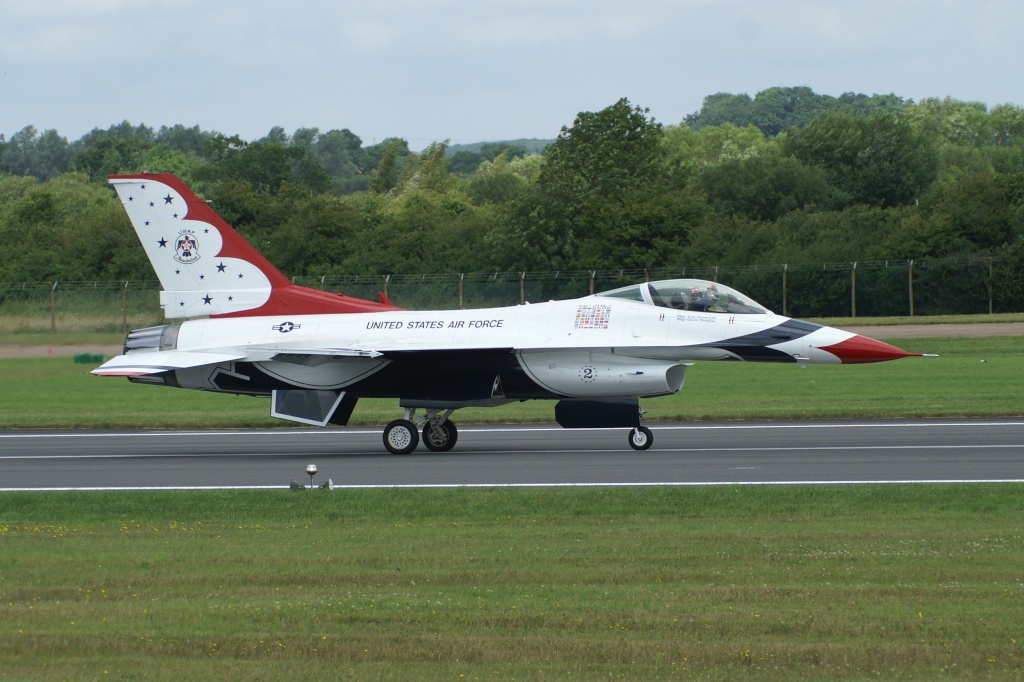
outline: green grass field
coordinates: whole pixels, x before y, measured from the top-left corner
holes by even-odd
[[[688,369],[684,389],[675,396],[645,400],[646,420],[924,417],[1024,415],[1024,393],[1020,390],[1024,361],[1019,339],[1012,337],[894,340],[910,351],[938,353],[939,358],[909,358],[894,362],[856,366],[809,366],[739,363],[697,363]],[[269,400],[133,384],[121,378],[102,378],[89,375],[90,366],[76,365],[70,358],[27,360],[0,360],[0,428],[223,427],[292,426],[287,422],[269,418]],[[460,423],[553,421],[553,401],[535,401],[497,408],[460,410],[453,418]],[[358,404],[352,424],[384,424],[401,414],[396,400],[363,400]]]
[[[928,486],[394,490],[279,492],[41,493],[0,495],[0,680],[416,679],[462,680],[631,679],[1019,679],[1024,672],[1024,499],[1016,485]]]

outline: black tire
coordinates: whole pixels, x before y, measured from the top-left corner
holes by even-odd
[[[383,442],[386,449],[393,454],[409,454],[419,445],[419,434],[414,423],[404,419],[391,421],[385,428],[383,434]]]
[[[435,429],[429,422],[424,425],[422,437],[425,447],[430,450],[436,452],[443,452],[450,451],[456,444],[458,437],[458,432],[454,423],[450,420],[446,420]]]
[[[636,450],[647,450],[653,445],[653,435],[650,429],[644,426],[639,426],[629,432],[628,441],[630,446]]]

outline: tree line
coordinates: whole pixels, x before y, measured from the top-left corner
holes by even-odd
[[[1024,148],[1024,109],[948,99],[905,100],[895,95],[826,97],[805,88],[771,88],[753,97],[721,93],[705,98],[702,108],[676,125],[657,122],[646,108],[622,99],[597,112],[582,112],[539,152],[519,143],[492,143],[452,153],[444,141],[416,153],[399,137],[368,146],[350,130],[299,129],[290,134],[278,127],[254,142],[182,125],[157,129],[125,122],[69,142],[56,132],[26,128],[0,141],[0,242],[6,247],[0,277],[3,282],[153,278],[151,269],[106,180],[107,174],[143,171],[176,173],[290,277],[501,271],[630,270],[739,265],[984,257],[997,264],[999,309],[1024,310]]]

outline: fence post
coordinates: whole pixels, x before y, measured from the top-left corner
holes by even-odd
[[[459,280],[458,290],[459,310],[464,309],[464,279],[465,273],[460,273]]]
[[[852,267],[851,282],[852,286],[851,293],[851,310],[853,319],[857,317],[856,302],[856,282],[857,262],[853,262]]]
[[[51,328],[52,333],[56,333],[56,326],[55,319],[56,315],[55,310],[55,292],[59,284],[59,281],[54,281],[51,286],[50,295]]]
[[[525,304],[525,285],[526,271],[522,271],[520,279],[520,294],[519,301],[520,305]]]
[[[914,261],[912,258],[909,262],[908,275],[909,303],[910,317],[914,317],[915,313],[914,304],[914,282],[913,271]]]
[[[129,283],[129,281],[125,281],[122,291],[122,321],[123,333],[127,334],[127,294]]]
[[[991,255],[988,259],[988,309],[989,315],[992,315],[994,310],[993,301],[993,261]]]
[[[783,264],[783,278],[782,301],[783,316],[788,316],[788,264]]]
[[[590,276],[589,291],[592,296],[595,292],[595,285],[596,271],[591,271]]]
[[[383,292],[386,299],[388,298],[388,286],[391,275],[389,274],[384,276],[384,283]]]

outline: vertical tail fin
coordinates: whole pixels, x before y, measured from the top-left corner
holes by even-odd
[[[167,318],[315,314],[388,311],[400,309],[392,305],[359,299],[294,285],[250,244],[172,174],[111,175],[109,181],[116,191],[161,283],[160,303]]]

